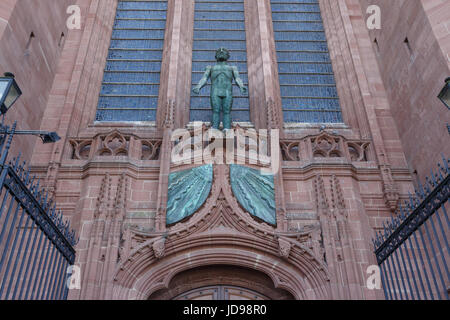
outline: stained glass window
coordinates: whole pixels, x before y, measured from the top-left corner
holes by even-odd
[[[163,46],[167,12],[167,1],[140,0],[142,1],[119,1],[103,80],[96,116],[96,121],[154,121],[156,116]]]
[[[342,123],[342,115],[324,29],[319,7],[318,0],[271,0],[272,14],[278,64],[284,120],[285,122],[308,123]]]
[[[215,53],[218,48],[224,47],[230,50],[231,57],[228,64],[237,66],[244,84],[248,87],[246,42],[244,6],[244,0],[229,0],[225,1],[213,0],[195,0],[195,7],[194,37],[193,48],[192,83],[193,88],[199,82],[203,75],[207,66],[216,64]],[[191,105],[190,120],[209,122],[212,118],[212,114],[210,100],[210,80],[208,85],[204,87],[198,96],[191,92]],[[233,91],[233,107],[231,115],[233,121],[249,121],[249,100],[247,96],[242,96],[238,87],[234,84]]]

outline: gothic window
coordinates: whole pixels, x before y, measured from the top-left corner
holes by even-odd
[[[167,1],[155,1],[151,0],[137,1],[125,1],[119,0],[118,6],[101,90],[96,117],[96,121],[154,121],[156,117],[163,46],[167,12]]]
[[[319,6],[318,0],[271,0],[272,16],[277,55],[284,122],[309,123],[342,123],[342,115],[325,34]]]
[[[194,35],[193,50],[192,83],[194,87],[200,80],[205,70],[206,66],[215,64],[215,53],[218,48],[224,47],[230,50],[231,56],[229,63],[238,67],[243,81],[246,86],[248,85],[246,43],[244,5],[244,0],[221,1],[219,0],[195,0],[195,7]],[[199,96],[191,94],[190,120],[209,122],[212,117],[212,113],[210,103],[210,83],[202,89]],[[233,103],[232,117],[233,121],[238,121],[245,122],[250,121],[249,105],[249,101],[248,97],[242,96],[238,87],[234,84],[233,93],[234,98]]]

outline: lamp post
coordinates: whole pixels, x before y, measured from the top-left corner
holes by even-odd
[[[444,87],[439,94],[438,97],[449,110],[450,110],[450,77],[445,80],[445,85]],[[448,123],[447,126],[449,134],[450,134],[450,126]]]
[[[5,73],[4,77],[0,77],[0,116],[4,116],[8,111],[14,104],[22,94],[22,92],[15,79],[14,75],[11,73]],[[12,129],[4,125],[3,120],[0,124],[0,143],[1,149],[8,135],[33,135],[37,136],[41,138],[43,143],[55,143],[61,139],[56,132],[41,131],[33,130],[15,130],[15,125],[13,129]]]

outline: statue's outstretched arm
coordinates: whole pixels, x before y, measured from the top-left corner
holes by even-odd
[[[247,89],[244,84],[241,78],[240,77],[239,72],[237,67],[234,66],[232,67],[233,71],[233,75],[236,82],[240,89],[242,94],[244,95],[247,94]]]
[[[199,94],[200,90],[207,84],[208,80],[209,79],[211,75],[211,71],[212,67],[207,65],[206,70],[202,78],[198,84],[193,90],[193,91],[195,94]]]

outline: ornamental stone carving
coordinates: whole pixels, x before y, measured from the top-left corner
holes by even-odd
[[[154,254],[157,259],[161,259],[165,254],[165,244],[166,240],[163,236],[163,238],[159,239],[154,242],[153,241],[152,247]]]
[[[162,140],[159,138],[141,138],[131,134],[122,133],[117,130],[107,133],[101,133],[89,138],[73,138],[68,140],[72,148],[70,158],[74,160],[91,160],[95,157],[124,157],[133,158],[137,160],[142,160],[146,161],[151,160],[159,160],[161,146]]]
[[[279,255],[283,258],[289,258],[290,253],[291,249],[291,243],[288,241],[280,237],[278,237]]]
[[[315,159],[329,159],[334,158],[344,160],[350,163],[357,162],[366,162],[371,160],[370,152],[370,141],[358,140],[350,140],[340,135],[324,131],[317,135],[309,136],[296,140],[285,139],[280,141],[282,153],[283,161],[312,161]]]

